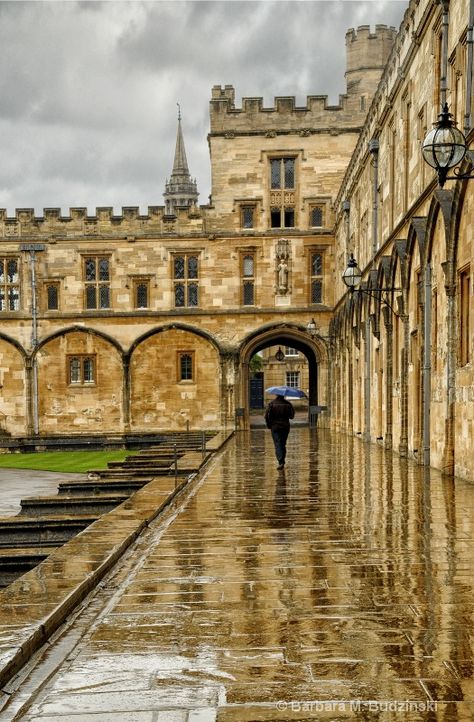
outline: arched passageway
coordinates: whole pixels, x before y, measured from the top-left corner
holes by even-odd
[[[277,326],[258,330],[251,336],[245,340],[240,349],[239,360],[240,395],[238,411],[240,418],[240,425],[244,428],[248,428],[250,424],[250,360],[257,353],[273,346],[287,347],[297,350],[306,358],[308,366],[308,408],[312,409],[317,406],[329,407],[328,378],[328,354],[325,340],[318,336],[314,338],[309,337],[305,328],[296,325],[281,324]]]

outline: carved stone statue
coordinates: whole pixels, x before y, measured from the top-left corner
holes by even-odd
[[[288,289],[288,266],[286,260],[283,258],[281,258],[278,267],[278,293],[286,293]]]

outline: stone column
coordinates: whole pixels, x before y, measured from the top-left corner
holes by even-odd
[[[386,385],[385,389],[386,399],[386,416],[385,439],[385,448],[392,449],[393,441],[393,334],[392,311],[388,306],[383,306],[382,311],[384,322],[386,341]]]
[[[455,284],[447,282],[445,286],[447,305],[447,347],[446,370],[447,375],[445,432],[444,447],[442,461],[442,473],[450,475],[454,475],[455,467],[455,445],[454,441],[455,425],[455,380],[457,353],[456,352],[456,321]],[[448,264],[443,264],[443,269],[446,275],[449,273]]]

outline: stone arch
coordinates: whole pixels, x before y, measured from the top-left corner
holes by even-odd
[[[81,326],[73,326],[54,333],[42,340],[35,352],[38,377],[38,422],[40,434],[84,434],[119,433],[124,430],[123,357],[122,349],[115,339],[99,331]],[[72,382],[69,373],[69,364],[73,357],[79,359],[81,363],[90,358],[93,365],[93,381],[86,379],[81,375],[80,379]]]
[[[165,429],[184,431],[191,429],[218,429],[225,425],[227,416],[226,401],[224,389],[223,352],[215,338],[207,332],[187,324],[173,323],[149,330],[133,343],[128,354],[129,366],[130,430],[137,433],[150,433]],[[183,357],[189,366],[183,375]]]
[[[310,337],[305,326],[293,323],[279,323],[275,324],[267,324],[255,329],[243,339],[238,348],[239,365],[237,398],[243,414],[243,425],[248,427],[249,419],[249,363],[252,356],[260,350],[273,345],[288,345],[302,352],[307,358],[309,369],[309,406],[320,405],[330,407],[329,382],[330,371],[329,356],[329,347],[326,339],[319,335],[314,338]]]
[[[27,410],[28,400],[26,374],[27,353],[21,344],[4,333],[0,333],[0,435],[25,435],[27,431]]]

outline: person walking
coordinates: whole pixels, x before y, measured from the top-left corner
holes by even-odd
[[[271,430],[272,437],[278,462],[278,470],[284,469],[286,457],[286,446],[287,440],[290,430],[290,419],[293,419],[295,413],[292,404],[281,395],[277,395],[268,405],[264,416],[267,428]]]

